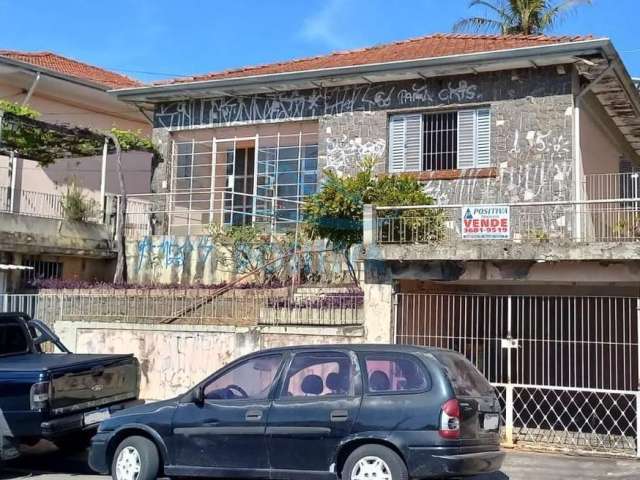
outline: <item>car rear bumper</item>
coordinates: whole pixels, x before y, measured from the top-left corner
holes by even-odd
[[[411,477],[425,478],[432,477],[441,477],[475,475],[494,472],[500,470],[506,453],[498,449],[489,451],[481,451],[469,452],[464,448],[409,448],[409,455],[408,462]]]
[[[96,429],[99,424],[85,425],[84,420],[84,414],[88,412],[76,413],[54,418],[43,422],[40,425],[42,437],[46,439],[54,439],[69,434],[86,430]],[[128,408],[143,403],[143,400],[133,400],[109,405],[103,408],[113,412]]]

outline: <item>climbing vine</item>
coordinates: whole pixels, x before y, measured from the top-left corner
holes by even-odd
[[[102,154],[106,136],[113,134],[120,142],[123,151],[144,151],[156,153],[150,138],[144,137],[140,131],[132,131],[113,128],[107,132],[99,132],[88,128],[48,123],[38,119],[40,113],[29,107],[5,101],[0,101],[0,109],[2,117],[0,132],[0,153],[5,154],[13,152],[20,157],[37,161],[42,166],[50,165],[60,158],[71,157],[97,156]],[[109,153],[115,153],[115,146],[108,142]]]

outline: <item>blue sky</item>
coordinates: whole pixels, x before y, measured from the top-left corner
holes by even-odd
[[[289,59],[360,47],[438,32],[448,32],[456,20],[469,13],[467,0],[122,0],[100,1],[96,0],[0,0],[0,14],[4,20],[0,35],[0,48],[24,50],[49,50],[127,74],[145,81]],[[640,76],[640,38],[637,34],[640,0],[593,0],[593,6],[581,8],[553,33],[592,34],[610,37],[623,57],[631,75]]]

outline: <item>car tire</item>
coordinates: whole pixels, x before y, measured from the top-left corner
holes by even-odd
[[[130,436],[121,441],[116,450],[112,460],[111,468],[111,472],[113,480],[155,480],[159,472],[160,460],[158,451],[154,443],[147,438],[140,436]]]
[[[389,472],[391,480],[408,480],[408,470],[402,458],[395,452],[391,449],[382,445],[372,444],[368,444],[357,448],[349,455],[343,466],[341,474],[341,480],[352,480],[357,477],[358,469],[366,465],[379,469],[380,472]],[[374,480],[376,476],[371,474],[367,477]],[[379,474],[376,478],[382,478]]]

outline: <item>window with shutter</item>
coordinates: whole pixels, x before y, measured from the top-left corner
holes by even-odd
[[[389,137],[389,171],[393,173],[426,170],[440,170],[482,168],[491,166],[490,144],[491,118],[490,108],[468,109],[457,111],[420,114],[395,115],[390,118]]]
[[[390,120],[389,167],[389,172],[401,172],[418,171],[422,170],[422,149],[423,127],[423,114],[411,114],[409,115],[400,115],[392,116]]]

